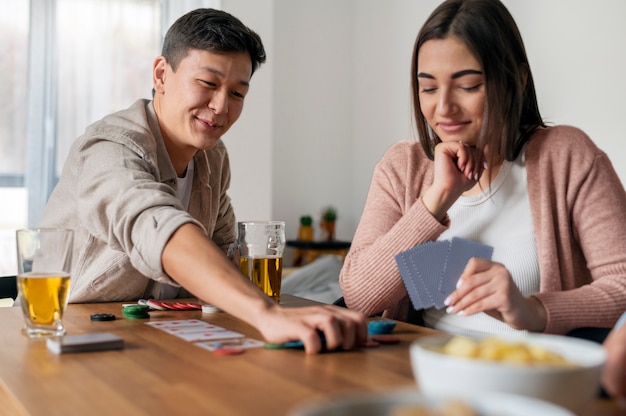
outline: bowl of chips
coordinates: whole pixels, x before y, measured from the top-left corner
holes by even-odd
[[[448,335],[436,335],[421,337],[410,346],[411,364],[420,391],[426,394],[458,394],[494,392],[515,394],[545,400],[575,411],[580,410],[598,394],[599,390],[601,373],[606,357],[601,345],[590,341],[557,335],[531,334],[523,336],[474,338]]]
[[[414,388],[404,388],[375,392],[347,393],[327,396],[299,404],[288,412],[286,416],[527,416],[531,415],[552,416],[575,416],[572,412],[562,407],[545,401],[523,396],[501,393],[486,393],[479,395],[430,396],[424,395]]]

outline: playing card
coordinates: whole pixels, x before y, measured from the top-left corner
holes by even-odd
[[[205,341],[196,343],[197,346],[201,347],[210,351],[214,351],[218,349],[227,348],[257,348],[262,347],[266,344],[262,341],[250,338],[236,338],[232,339],[229,339],[213,341]]]
[[[203,321],[196,319],[185,319],[183,320],[157,321],[145,322],[149,325],[159,329],[172,328],[182,327],[189,326],[199,326],[210,325]]]
[[[439,280],[439,293],[446,297],[455,290],[459,278],[466,266],[468,261],[473,257],[491,259],[493,252],[493,247],[473,241],[454,237],[450,244],[449,251],[444,266],[441,271],[441,277]]]
[[[420,291],[417,286],[417,282],[419,278],[418,272],[410,258],[414,249],[412,249],[402,252],[395,256],[396,263],[406,289],[414,309],[417,310],[424,309],[425,307],[422,301],[419,293]]]
[[[189,332],[185,333],[172,334],[187,341],[192,342],[205,341],[218,340],[222,340],[232,338],[241,338],[245,335],[233,331],[225,330],[220,331]]]
[[[450,244],[448,240],[442,241],[433,241],[420,245],[421,249],[412,259],[416,264],[423,289],[429,298],[429,307],[443,308],[445,297],[439,291],[439,280],[444,267]]]
[[[396,262],[408,292],[414,308],[416,310],[428,308],[434,306],[441,308],[445,297],[439,293],[439,280],[445,261],[450,243],[447,241],[431,241],[416,246],[396,256]]]
[[[240,333],[228,330],[222,327],[210,324],[206,322],[196,319],[190,319],[188,320],[179,320],[165,321],[147,322],[147,324],[190,342],[206,341],[239,338],[245,337]]]

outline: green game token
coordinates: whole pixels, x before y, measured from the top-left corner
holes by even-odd
[[[125,317],[129,319],[142,319],[149,318],[149,306],[145,305],[141,305],[133,305],[127,306],[122,309],[122,312]]]

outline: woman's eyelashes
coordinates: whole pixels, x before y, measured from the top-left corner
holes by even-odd
[[[459,87],[463,90],[467,92],[472,92],[477,91],[482,87],[483,83],[479,83],[477,84],[472,86],[464,87]]]
[[[475,92],[480,90],[483,85],[483,83],[481,82],[476,84],[468,86],[459,86],[458,88],[463,91],[466,92]],[[421,88],[421,93],[426,94],[430,94],[434,93],[439,89],[436,87],[425,86]]]

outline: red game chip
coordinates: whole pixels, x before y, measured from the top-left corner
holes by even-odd
[[[376,341],[369,337],[365,343],[365,344],[360,345],[364,348],[376,348],[380,346],[380,343]]]
[[[167,308],[159,301],[154,299],[150,299],[148,300],[147,300],[146,304],[153,309],[160,310],[167,310]]]
[[[371,337],[372,340],[379,343],[384,344],[396,344],[401,342],[400,338],[396,336],[392,335],[376,335]]]
[[[230,355],[239,355],[244,353],[246,349],[242,348],[232,347],[227,347],[225,348],[220,348],[213,351],[214,356],[215,355],[221,356]]]
[[[201,305],[188,302],[176,302],[169,304],[173,307],[180,310],[192,310],[201,309],[202,307]]]

